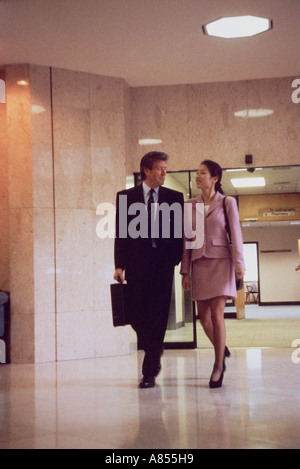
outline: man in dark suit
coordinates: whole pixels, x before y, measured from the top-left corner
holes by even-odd
[[[163,343],[167,325],[170,306],[174,272],[174,267],[181,261],[183,245],[182,234],[183,194],[167,188],[162,187],[165,181],[168,155],[161,152],[149,152],[141,159],[141,172],[142,184],[130,189],[119,192],[117,198],[115,251],[115,269],[114,279],[122,282],[126,279],[129,291],[128,300],[128,308],[130,319],[130,323],[137,334],[138,348],[146,351],[143,363],[143,378],[140,384],[140,388],[149,388],[155,386],[155,379],[161,368],[160,359],[163,352]]]

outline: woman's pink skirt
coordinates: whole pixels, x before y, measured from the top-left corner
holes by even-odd
[[[229,298],[235,299],[237,295],[236,290],[235,270],[231,258],[209,258],[203,257],[193,262],[192,269],[192,295],[194,301],[201,300],[206,300],[221,296],[225,296]]]

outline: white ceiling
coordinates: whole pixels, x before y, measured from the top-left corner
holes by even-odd
[[[287,76],[296,76],[300,74],[299,46],[300,32],[300,0],[67,0],[0,0],[0,65],[12,63],[31,63],[124,78],[130,86],[144,86],[226,81]],[[223,16],[247,14],[267,17],[273,19],[273,30],[251,38],[235,39],[223,39],[204,36],[201,25]]]

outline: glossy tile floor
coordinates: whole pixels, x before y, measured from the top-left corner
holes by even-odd
[[[81,448],[126,449],[140,448],[155,449],[235,448],[300,448],[300,363],[294,363],[300,355],[295,348],[232,348],[232,356],[227,362],[227,370],[222,389],[210,390],[208,384],[213,358],[213,350],[207,349],[188,350],[166,350],[163,359],[163,369],[157,380],[157,385],[154,389],[141,390],[137,388],[143,354],[139,352],[129,356],[32,365],[0,365],[0,448]]]

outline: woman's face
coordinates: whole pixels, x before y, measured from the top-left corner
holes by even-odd
[[[198,189],[204,190],[208,190],[213,189],[218,179],[218,177],[212,177],[206,165],[201,164],[197,172],[196,177],[196,184]]]

